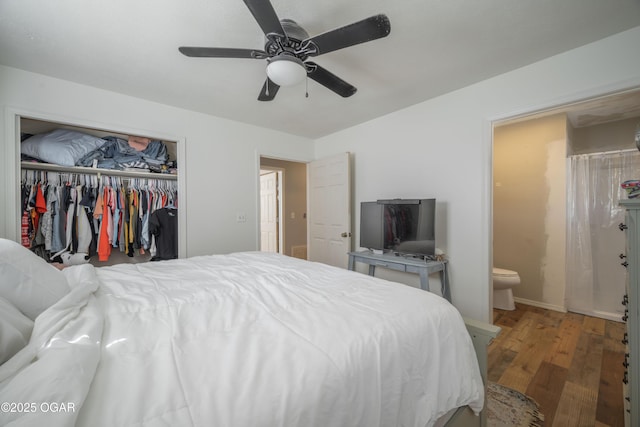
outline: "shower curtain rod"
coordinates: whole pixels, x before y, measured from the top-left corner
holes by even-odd
[[[636,152],[634,153],[639,153],[639,149],[624,149],[620,150],[616,150],[597,152],[592,153],[574,154],[567,157],[584,156],[593,156],[609,154],[618,154],[631,153]]]

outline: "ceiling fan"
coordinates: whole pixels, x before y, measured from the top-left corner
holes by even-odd
[[[181,53],[190,57],[240,58],[257,59],[264,59],[268,62],[266,80],[258,97],[260,101],[272,101],[281,86],[290,86],[303,81],[306,76],[343,97],[349,97],[358,90],[354,87],[314,62],[306,60],[309,58],[387,36],[390,32],[390,22],[386,15],[380,14],[312,37],[292,19],[279,19],[269,0],[243,0],[266,36],[265,50],[236,48],[198,47],[178,47]]]

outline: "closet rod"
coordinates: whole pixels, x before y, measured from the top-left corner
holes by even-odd
[[[58,172],[82,174],[92,174],[110,176],[132,177],[151,179],[177,180],[177,175],[156,173],[137,171],[126,171],[106,169],[101,169],[86,167],[67,167],[58,165],[30,162],[23,162],[21,164],[22,169],[33,170],[41,170],[54,172]]]

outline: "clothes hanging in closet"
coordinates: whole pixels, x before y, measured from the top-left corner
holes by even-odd
[[[149,222],[153,212],[177,200],[176,182],[142,178],[102,177],[51,172],[23,171],[21,192],[22,210],[21,239],[23,246],[30,248],[48,261],[64,253],[84,253],[88,258],[97,255],[99,261],[108,261],[113,250],[119,250],[132,257],[137,253],[156,253],[154,236],[150,233]],[[166,228],[163,238],[169,239],[172,228]],[[177,234],[177,227],[172,231]]]

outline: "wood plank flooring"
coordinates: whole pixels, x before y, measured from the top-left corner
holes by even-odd
[[[516,311],[494,310],[494,324],[502,328],[502,332],[489,347],[488,362],[488,379],[527,394],[538,402],[545,417],[545,427],[585,427],[589,426],[608,427],[623,427],[624,421],[622,387],[624,352],[623,337],[625,324],[573,313],[562,313],[516,303]]]

